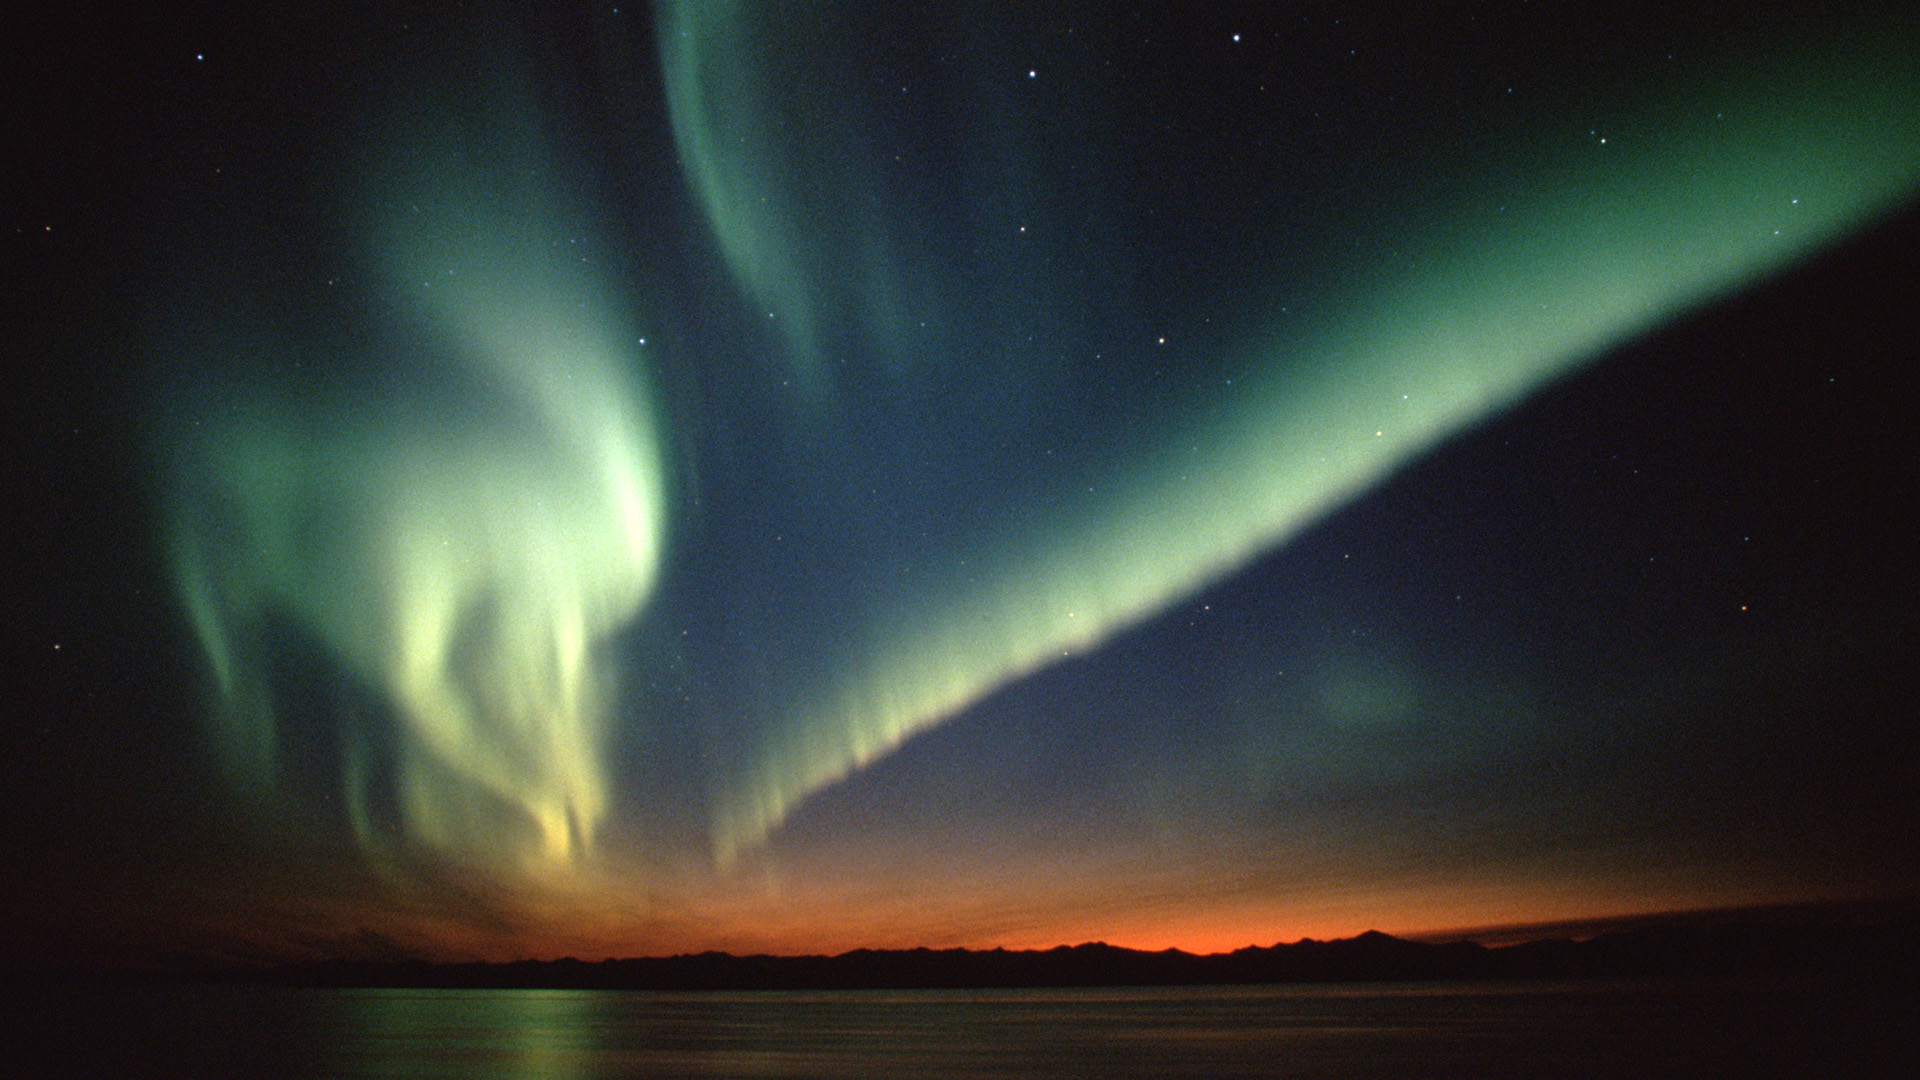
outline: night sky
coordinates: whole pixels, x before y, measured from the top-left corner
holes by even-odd
[[[882,3],[612,4],[75,10],[8,31],[6,514],[5,961],[99,964],[341,957],[511,958],[1106,942],[1207,951],[1378,929],[1416,935],[1746,905],[1909,896],[1920,889],[1920,532],[1911,524],[1920,370],[1920,19],[1908,4],[1255,4],[964,3],[912,17]]]

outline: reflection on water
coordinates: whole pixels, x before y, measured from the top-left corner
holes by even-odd
[[[1620,984],[1202,988],[1009,991],[668,994],[590,991],[297,990],[250,987],[99,987],[25,993],[17,1003],[37,1035],[25,1065],[39,1075],[526,1078],[681,1077],[1152,1077],[1663,1076],[1856,1072],[1912,1039],[1915,1002],[1772,985],[1672,982]]]

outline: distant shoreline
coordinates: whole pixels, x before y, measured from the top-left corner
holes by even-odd
[[[1371,931],[1352,938],[1258,946],[1204,956],[1173,949],[1151,952],[1094,943],[1040,950],[858,950],[830,956],[734,955],[720,952],[626,959],[443,963],[420,960],[338,960],[180,972],[16,972],[14,981],[176,981],[320,988],[579,989],[670,991],[997,989],[1611,979],[1657,977],[1809,978],[1833,984],[1906,993],[1920,992],[1920,904],[1881,909],[1872,919],[1836,918],[1834,911],[1756,912],[1709,921],[1676,917],[1586,938],[1549,937],[1491,947],[1471,940],[1420,942]]]

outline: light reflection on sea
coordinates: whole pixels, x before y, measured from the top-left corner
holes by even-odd
[[[139,986],[63,988],[28,996],[21,1011],[34,1019],[31,1070],[36,1075],[484,1078],[747,1077],[765,1078],[1230,1077],[1615,1076],[1858,1074],[1912,1040],[1913,1000],[1755,983],[1642,982],[1567,984],[1307,986],[995,991],[671,993],[552,990],[301,990],[237,986]]]

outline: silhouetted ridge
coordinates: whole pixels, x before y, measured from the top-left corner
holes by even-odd
[[[1920,921],[1910,916],[1868,925],[1809,920],[1707,925],[1657,924],[1580,940],[1557,938],[1491,948],[1469,941],[1421,944],[1371,930],[1354,938],[1247,947],[1229,953],[1198,955],[1172,949],[1147,953],[1097,942],[1030,951],[946,949],[858,950],[834,956],[738,956],[720,953],[615,960],[445,964],[330,961],[238,976],[302,986],[379,986],[689,990],[943,989],[1607,978],[1671,976],[1821,978],[1911,990],[1920,986]]]

